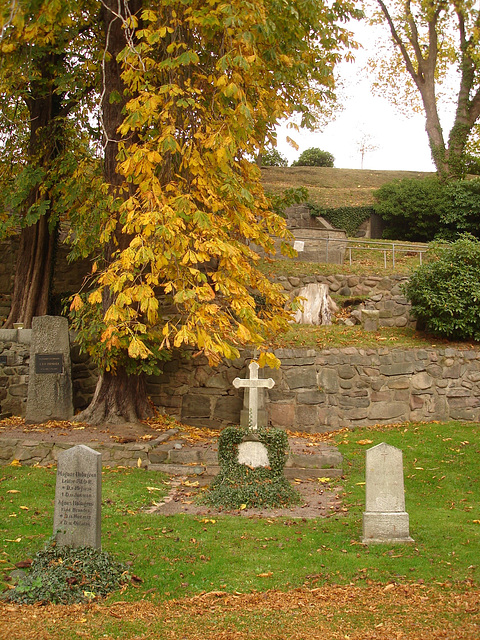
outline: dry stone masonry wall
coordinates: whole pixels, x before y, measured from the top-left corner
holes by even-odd
[[[260,377],[271,377],[276,381],[273,389],[265,390],[267,415],[270,424],[277,427],[310,432],[391,422],[458,419],[480,421],[480,350],[445,348],[411,349],[362,349],[349,347],[319,351],[311,349],[280,349],[275,352],[283,364],[279,370],[267,369],[260,373]],[[213,370],[203,358],[182,359],[178,356],[166,363],[162,375],[149,377],[148,390],[154,403],[160,410],[189,424],[219,429],[231,424],[238,424],[243,406],[243,389],[235,389],[232,383],[235,377],[245,378],[253,353],[246,349],[238,360],[226,362]],[[29,348],[29,330],[0,330],[0,414],[24,415],[28,384]],[[90,401],[95,387],[96,372],[87,359],[72,350],[72,361],[75,408],[80,409]]]
[[[275,379],[275,388],[266,391],[268,420],[273,426],[301,431],[321,432],[334,428],[362,426],[380,423],[458,419],[480,420],[480,351],[464,349],[359,349],[350,347],[320,351],[308,350],[280,349],[275,352],[282,362],[280,370],[264,370],[263,376]],[[186,363],[175,360],[168,363],[163,375],[149,380],[149,390],[156,405],[166,412],[189,424],[219,428],[231,424],[237,424],[243,404],[241,392],[233,387],[232,382],[235,377],[245,377],[251,354],[214,369],[194,358]]]
[[[0,330],[0,415],[25,415],[28,383],[31,331],[14,329],[6,330]]]
[[[366,298],[362,306],[367,309],[374,309],[380,311],[379,326],[392,327],[415,326],[415,319],[411,312],[411,305],[403,293],[402,287],[409,279],[405,276],[357,276],[336,274],[327,276],[323,275],[305,276],[280,276],[276,278],[277,282],[281,283],[285,290],[297,294],[300,289],[310,283],[319,283],[328,285],[330,293],[349,298]]]

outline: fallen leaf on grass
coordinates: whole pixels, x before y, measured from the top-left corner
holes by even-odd
[[[318,482],[322,483],[326,483],[330,481],[332,479],[328,477],[319,477],[321,478],[317,478]]]
[[[368,439],[365,439],[357,441],[357,444],[363,445],[372,444],[373,442],[373,440]]]
[[[21,464],[19,460],[17,459],[13,459],[9,466],[16,467],[21,467]]]
[[[265,578],[270,577],[274,574],[273,573],[271,570],[270,572],[268,572],[257,574],[257,577]]]
[[[20,491],[18,490],[11,489],[13,490],[9,490],[5,493],[9,494],[13,494],[20,493]]]

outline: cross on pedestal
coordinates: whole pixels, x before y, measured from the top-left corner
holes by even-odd
[[[258,390],[262,388],[273,388],[275,383],[272,378],[264,379],[259,379],[258,376],[259,365],[255,362],[251,362],[249,366],[249,371],[250,375],[249,379],[241,379],[237,377],[233,381],[233,387],[238,388],[243,387],[249,389],[248,406],[249,417],[252,430],[258,430]]]

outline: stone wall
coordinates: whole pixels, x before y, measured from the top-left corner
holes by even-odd
[[[267,369],[263,376],[275,378],[275,388],[266,392],[269,421],[273,426],[301,431],[321,432],[332,428],[351,427],[392,422],[446,420],[451,419],[480,420],[480,351],[451,349],[371,349],[367,350],[350,347],[323,351],[283,349],[275,351],[283,363],[279,371]],[[150,388],[155,404],[186,423],[215,428],[238,422],[242,403],[242,394],[233,388],[232,381],[236,376],[246,377],[249,357],[225,364],[214,371],[196,358],[183,365],[175,360],[169,363],[169,370],[157,379],[152,379]]]
[[[359,276],[336,274],[335,275],[295,276],[277,276],[276,281],[282,284],[285,290],[297,295],[299,290],[307,284],[316,282],[328,285],[331,294],[352,298],[365,298],[365,302],[360,305],[368,309],[375,309],[380,311],[379,326],[415,327],[415,319],[411,312],[411,305],[403,294],[402,286],[409,279],[405,276]]]
[[[275,387],[266,392],[266,408],[269,421],[273,426],[310,432],[391,422],[444,420],[453,419],[480,421],[480,350],[464,349],[361,349],[350,347],[318,351],[311,349],[280,349],[275,352],[283,364],[279,370],[267,369],[260,373],[275,380]],[[230,424],[238,424],[243,403],[243,390],[233,388],[234,377],[247,377],[247,367],[253,354],[246,349],[238,360],[224,363],[214,370],[203,358],[180,359],[176,356],[166,364],[161,375],[149,378],[148,389],[154,403],[161,411],[176,417],[185,423],[212,428],[221,428]],[[6,364],[0,364],[0,413],[8,411],[16,415],[24,415],[28,378],[28,330],[20,330],[22,341],[6,340],[4,334],[15,330],[3,330],[0,334],[0,356],[5,356]],[[95,387],[96,373],[86,358],[80,356],[73,350],[72,357],[76,408],[80,409],[88,403]]]
[[[0,330],[0,414],[25,416],[29,367],[31,330],[18,330],[14,329],[6,330]]]

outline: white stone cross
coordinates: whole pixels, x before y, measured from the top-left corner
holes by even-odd
[[[272,378],[264,379],[259,379],[258,374],[259,366],[257,362],[251,362],[249,366],[249,371],[250,375],[249,379],[241,379],[237,377],[233,381],[233,386],[236,388],[244,387],[249,390],[248,405],[249,418],[252,430],[257,430],[258,426],[258,390],[261,388],[273,388],[275,383]]]

